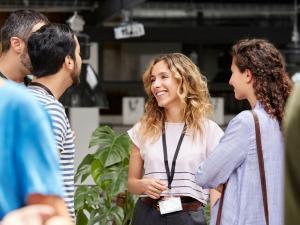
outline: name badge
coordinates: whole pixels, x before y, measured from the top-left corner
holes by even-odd
[[[168,198],[158,202],[161,215],[166,214],[174,212],[181,211],[182,209],[182,205],[180,197],[172,197]]]

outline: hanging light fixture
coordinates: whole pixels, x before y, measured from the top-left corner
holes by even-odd
[[[131,11],[125,10],[124,7],[124,0],[121,1],[121,6],[122,12],[121,10],[122,21],[120,25],[114,28],[114,34],[116,39],[121,39],[128,38],[139,37],[145,35],[145,31],[144,26],[142,23],[132,21],[132,18]]]

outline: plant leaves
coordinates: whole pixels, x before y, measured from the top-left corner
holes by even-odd
[[[76,215],[76,225],[87,225],[88,223],[88,219],[84,212],[84,210],[79,210]]]
[[[91,165],[91,174],[93,179],[96,184],[100,184],[101,183],[96,182],[103,173],[104,167],[100,160],[97,159],[93,161]]]
[[[120,151],[125,154],[124,157],[124,158],[129,157],[131,149],[131,140],[128,135],[127,133],[123,133],[118,136],[117,137],[115,142],[119,149],[123,151]]]
[[[108,192],[112,195],[110,196],[115,196],[118,194],[127,190],[128,169],[128,166],[122,166],[118,165],[118,166],[115,165],[108,168],[104,168],[104,171],[101,176],[98,173],[97,179],[94,181],[98,184],[104,189],[102,190]]]
[[[110,166],[118,163],[122,161],[122,158],[120,154],[120,150],[115,146],[117,145],[111,145],[111,146],[101,149],[96,152],[96,154],[95,158],[99,159],[103,163],[105,167],[109,167]]]
[[[101,190],[98,186],[91,187],[84,185],[78,187],[75,193],[74,201],[75,205],[75,210],[86,209],[87,209],[87,206],[96,208],[103,200],[101,200],[100,196]]]
[[[116,225],[122,225],[122,222],[124,218],[124,211],[121,207],[115,206],[113,206],[111,210],[111,215]]]
[[[81,183],[90,175],[91,171],[91,166],[90,166],[93,160],[94,160],[94,156],[90,154],[89,154],[87,155],[86,155],[78,167],[77,171],[74,178],[76,184],[77,180],[78,182],[79,177],[81,177]]]
[[[113,165],[119,163],[125,159],[129,158],[130,152],[131,141],[126,133],[124,133],[112,139],[110,145],[105,147],[100,147],[95,154],[95,158],[99,159],[103,163],[105,167],[108,167]]]
[[[123,167],[118,170],[116,175],[115,175],[111,185],[111,191],[113,196],[115,196],[120,193],[125,191],[126,190],[127,190],[128,172],[128,167],[126,166],[127,167]]]
[[[135,199],[127,191],[128,168],[131,143],[131,141],[127,133],[116,135],[110,127],[106,126],[99,126],[93,133],[89,144],[89,148],[97,146],[97,151],[92,154],[88,154],[83,160],[79,166],[76,175],[76,180],[80,178],[82,183],[90,174],[95,182],[95,186],[79,186],[75,194],[75,211],[83,218],[79,218],[84,222],[79,225],[85,225],[87,217],[87,225],[106,225],[110,224],[119,225],[128,225],[133,212]],[[120,193],[125,193],[124,209],[116,205],[115,197]]]
[[[113,130],[108,126],[99,126],[92,134],[92,136],[89,144],[89,148],[93,147],[94,146],[98,145],[101,147],[105,147],[110,145],[115,136],[115,134]]]
[[[101,225],[102,223],[98,220],[101,219],[99,216],[95,216],[99,213],[99,210],[94,210],[90,212],[90,218],[88,222],[88,225],[93,225],[99,222]]]
[[[74,202],[75,210],[79,210],[84,208],[85,200],[86,193],[88,192],[88,187],[86,186],[78,186],[75,193]]]

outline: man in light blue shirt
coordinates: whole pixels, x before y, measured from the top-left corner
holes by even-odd
[[[33,204],[45,204],[53,207],[55,213],[51,216],[59,216],[60,219],[65,218],[63,225],[71,224],[71,220],[68,216],[67,209],[62,198],[62,180],[59,168],[58,159],[58,155],[50,125],[50,121],[45,112],[42,108],[24,88],[18,86],[12,82],[5,81],[0,77],[0,175],[0,220],[8,213],[23,206]]]
[[[232,51],[233,58],[231,68],[232,74],[229,83],[234,88],[235,98],[239,100],[247,99],[251,107],[257,114],[259,119],[266,178],[266,186],[268,199],[269,225],[283,225],[283,177],[284,147],[281,126],[286,101],[291,90],[291,82],[286,72],[283,58],[279,51],[271,44],[265,40],[255,39],[246,40],[242,40],[233,46]],[[264,211],[257,152],[254,120],[250,111],[243,111],[234,118],[229,124],[219,144],[211,154],[206,161],[201,164],[196,174],[196,180],[199,185],[205,188],[215,188],[227,182],[227,186],[224,195],[224,199],[221,220],[222,225],[266,225]],[[216,218],[219,204],[218,200],[212,209],[211,224],[216,224]]]

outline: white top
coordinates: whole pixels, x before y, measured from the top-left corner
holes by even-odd
[[[201,137],[199,132],[195,137],[188,133],[184,136],[182,144],[177,158],[174,177],[172,184],[172,194],[178,196],[190,196],[205,204],[207,203],[209,196],[209,189],[203,189],[195,183],[195,174],[201,162],[207,158],[217,144],[218,144],[223,132],[219,126],[214,122],[210,120],[206,120],[203,125],[203,134]],[[144,161],[144,173],[143,178],[154,178],[162,180],[167,184],[168,182],[165,168],[161,134],[157,140],[148,140],[142,145],[140,141],[139,132],[140,123],[137,123],[133,128],[128,131],[128,133],[133,142],[140,150],[141,157]],[[185,123],[173,123],[165,122],[166,135],[166,139],[169,167],[171,171],[171,166],[174,155],[184,124]],[[165,191],[160,195],[165,196],[169,195],[168,191]]]

